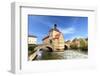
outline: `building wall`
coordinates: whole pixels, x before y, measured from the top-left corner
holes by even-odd
[[[64,48],[64,39],[62,33],[59,32],[54,30],[52,33],[52,39],[53,37],[52,41],[53,39],[53,45],[54,49],[59,50],[63,50]],[[59,35],[57,38],[56,35]]]
[[[64,49],[64,38],[62,33],[61,32],[59,39],[59,47],[60,49]]]
[[[57,44],[58,48],[57,46],[57,49],[62,50],[64,49],[64,39],[62,34],[61,32],[58,40],[57,38],[57,43],[55,45]]]
[[[45,38],[47,39],[43,40],[44,45],[45,44],[49,44],[50,42],[49,38]]]
[[[28,44],[37,44],[37,38],[33,37],[28,37]]]
[[[54,30],[49,33],[49,38],[47,38],[44,40],[43,41],[44,44],[50,44],[52,45],[54,50],[62,50],[63,52],[64,46],[64,39],[63,34],[57,31]],[[51,39],[51,43],[50,42]],[[56,36],[57,35],[59,36]]]

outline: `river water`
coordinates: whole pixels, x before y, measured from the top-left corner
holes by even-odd
[[[51,60],[64,59],[79,59],[88,58],[88,55],[86,53],[75,51],[77,50],[67,50],[63,52],[49,52],[39,51],[39,55],[36,55],[38,56],[34,59],[37,60]]]

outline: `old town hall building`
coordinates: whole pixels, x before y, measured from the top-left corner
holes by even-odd
[[[57,29],[57,25],[55,23],[53,28],[49,30],[49,32],[47,36],[43,38],[43,44],[47,44],[52,45],[53,49],[53,50],[58,51],[63,51],[64,49],[64,38],[62,33]]]

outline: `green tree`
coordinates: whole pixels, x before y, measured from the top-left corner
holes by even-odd
[[[88,50],[88,42],[84,39],[80,39],[80,49],[86,51]]]
[[[38,46],[35,44],[29,44],[28,47],[28,53],[29,55],[35,52],[34,48]]]
[[[71,45],[70,44],[71,49],[78,49],[78,43],[77,45],[78,39],[76,38],[72,40]]]

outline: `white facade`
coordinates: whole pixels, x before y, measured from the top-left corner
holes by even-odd
[[[33,36],[28,36],[28,44],[37,44],[37,37]]]

